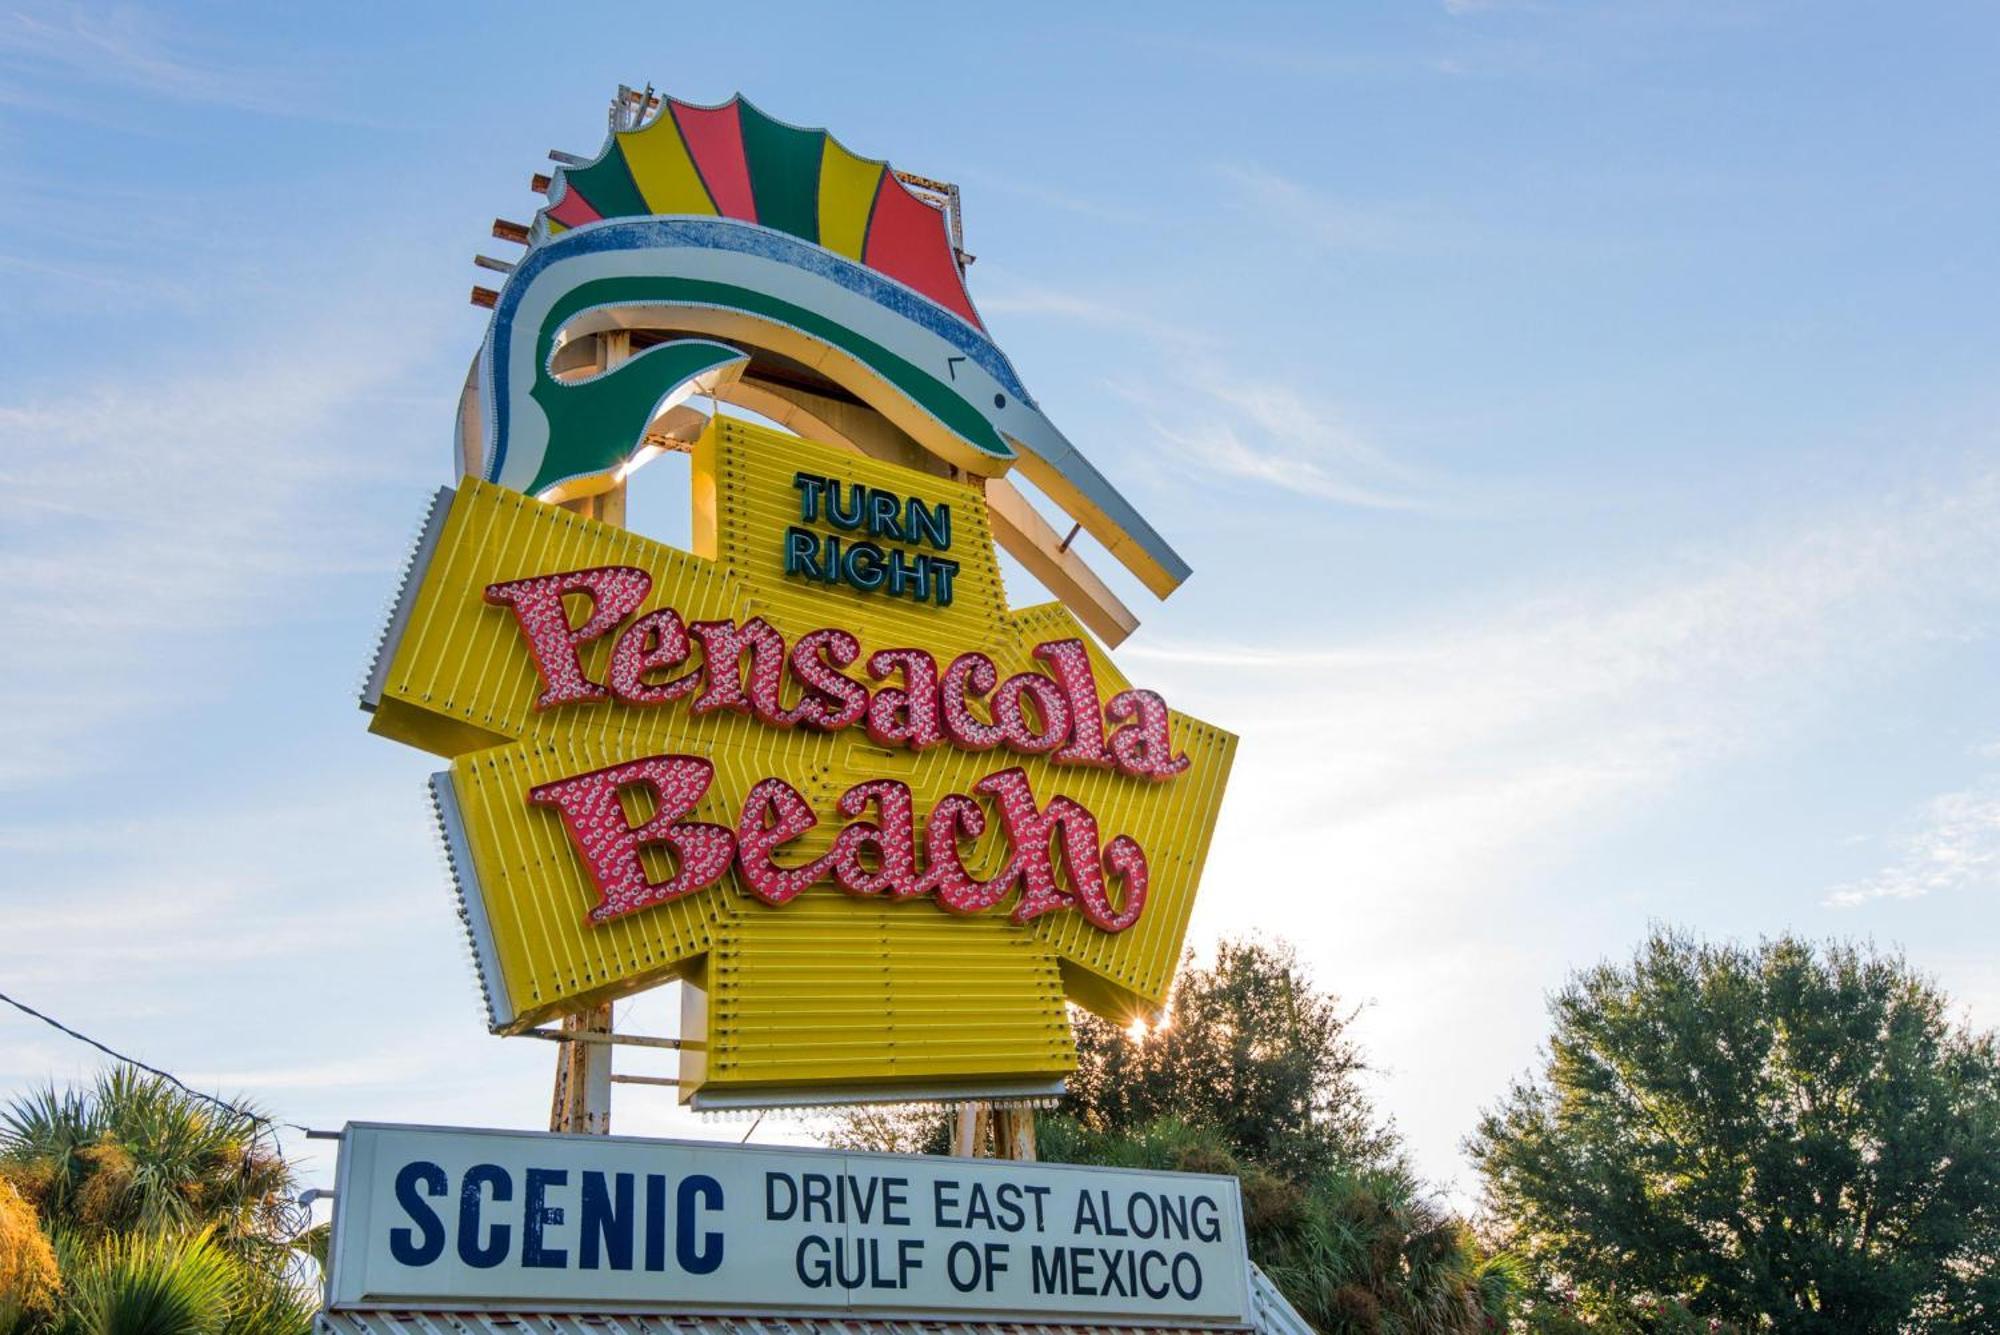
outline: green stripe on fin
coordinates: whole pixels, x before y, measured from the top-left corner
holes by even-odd
[[[770,118],[744,99],[738,108],[741,133],[759,223],[818,244],[818,180],[824,150],[825,132],[795,128]]]
[[[591,204],[600,216],[606,218],[649,215],[651,211],[634,181],[624,157],[622,146],[614,141],[612,148],[599,160],[585,167],[568,169],[564,173],[565,182]]]
[[[558,382],[544,372],[530,392],[549,421],[548,446],[526,494],[536,495],[559,483],[610,472],[637,453],[646,425],[666,397],[698,377],[746,357],[740,350],[708,339],[689,338],[654,346],[592,379],[573,383]]]

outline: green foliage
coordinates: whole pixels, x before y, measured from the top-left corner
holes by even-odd
[[[1819,950],[1790,936],[1748,947],[1705,944],[1661,928],[1627,965],[1605,964],[1578,974],[1552,1004],[1554,1031],[1540,1078],[1518,1082],[1470,1141],[1500,1238],[1533,1264],[1543,1291],[1531,1328],[1649,1331],[1753,1329],[1786,1332],[1895,1332],[2000,1328],[2000,1055],[1992,1038],[1950,1023],[1946,998],[1898,958],[1842,945]]]
[[[122,1066],[103,1072],[87,1092],[46,1087],[18,1099],[0,1115],[0,1168],[44,1214],[87,1236],[213,1228],[218,1245],[233,1252],[256,1247],[282,1231],[291,1184],[287,1168],[255,1120],[231,1114],[156,1077]]]
[[[1240,1154],[1286,1174],[1305,1176],[1347,1165],[1387,1163],[1395,1151],[1392,1139],[1378,1124],[1357,1082],[1366,1065],[1346,1030],[1352,1017],[1333,996],[1316,988],[1289,946],[1252,941],[1222,942],[1212,967],[1196,967],[1190,955],[1175,983],[1167,1019],[1135,1043],[1124,1030],[1084,1013],[1075,1017],[1080,1062],[1061,1109],[1089,1127],[1107,1131],[1130,1130],[1169,1116],[1213,1131]]]
[[[35,1089],[0,1112],[0,1183],[20,1192],[54,1246],[64,1284],[60,1303],[28,1316],[19,1329],[38,1335],[152,1335],[157,1331],[193,1335],[304,1335],[318,1302],[298,1276],[287,1208],[295,1186],[288,1168],[256,1119],[226,1111],[159,1078],[120,1066],[101,1074],[89,1089]]]
[[[288,1269],[278,1266],[239,1264],[236,1269],[237,1284],[219,1335],[300,1335],[309,1329],[319,1306],[319,1290],[300,1283]]]
[[[1096,1131],[1060,1114],[1038,1124],[1041,1155],[1046,1160],[1170,1171],[1232,1174],[1240,1178],[1250,1252],[1305,1318],[1327,1335],[1470,1335],[1502,1329],[1518,1285],[1511,1260],[1484,1254],[1467,1225],[1436,1204],[1407,1170],[1397,1165],[1349,1166],[1299,1181],[1239,1155],[1217,1131],[1166,1118],[1125,1131]]]
[[[1699,1318],[1678,1302],[1643,1297],[1606,1303],[1541,1294],[1518,1303],[1514,1329],[1524,1335],[1747,1335],[1745,1327],[1716,1318]]]
[[[239,1269],[204,1230],[189,1236],[138,1232],[104,1238],[93,1244],[78,1244],[66,1269],[70,1289],[62,1335],[221,1335],[233,1304]]]
[[[1249,1251],[1305,1317],[1327,1335],[1455,1335],[1502,1330],[1520,1284],[1512,1259],[1487,1253],[1469,1229],[1431,1198],[1402,1163],[1392,1136],[1378,1124],[1357,1082],[1363,1063],[1346,1030],[1350,1018],[1333,997],[1316,989],[1289,948],[1253,942],[1224,943],[1211,967],[1186,963],[1175,984],[1169,1021],[1138,1038],[1090,1016],[1077,1016],[1080,1068],[1059,1111],[1037,1118],[1038,1153],[1045,1161],[1235,1175],[1241,1184]],[[833,1142],[851,1148],[943,1152],[950,1148],[950,1118],[940,1111],[849,1113],[833,1131]]]
[[[1365,1065],[1346,1031],[1350,1018],[1331,995],[1316,990],[1290,946],[1251,941],[1222,942],[1213,965],[1201,968],[1189,955],[1175,981],[1168,1018],[1136,1042],[1125,1030],[1079,1010],[1071,1013],[1080,1058],[1059,1111],[1092,1131],[1129,1134],[1166,1119],[1209,1130],[1241,1157],[1297,1177],[1354,1164],[1383,1165],[1394,1156],[1394,1139],[1379,1126],[1356,1081]],[[826,1137],[838,1148],[944,1154],[951,1149],[951,1114],[937,1108],[885,1109],[861,1107],[841,1112]]]

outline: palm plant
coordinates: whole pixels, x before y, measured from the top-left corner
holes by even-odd
[[[286,1268],[239,1264],[237,1285],[226,1320],[217,1335],[301,1335],[309,1329],[319,1305],[317,1289],[299,1283]]]
[[[0,1114],[0,1168],[46,1216],[88,1236],[211,1228],[217,1245],[233,1254],[268,1244],[283,1234],[291,1173],[253,1116],[230,1112],[126,1065],[103,1072],[88,1091],[60,1090],[51,1085],[20,1098]]]
[[[156,1076],[123,1065],[104,1072],[86,1089],[36,1089],[0,1111],[0,1183],[20,1192],[53,1242],[64,1280],[61,1304],[23,1326],[48,1335],[286,1335],[307,1330],[315,1303],[297,1276],[289,1216],[293,1176],[257,1116],[217,1105]]]
[[[72,1255],[68,1270],[69,1292],[62,1335],[223,1335],[239,1280],[239,1267],[217,1247],[207,1229],[190,1235],[134,1233],[105,1239]]]

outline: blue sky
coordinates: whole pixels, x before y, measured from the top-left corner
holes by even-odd
[[[1571,968],[1628,952],[1653,920],[1741,938],[1788,929],[1902,947],[1985,1028],[2000,1022],[2000,699],[1994,675],[2000,608],[2000,195],[1990,170],[2000,19],[1987,4],[1412,2],[1333,6],[1017,6],[940,25],[936,6],[820,7],[630,6],[563,23],[545,6],[37,7],[0,15],[0,687],[0,986],[152,1061],[318,1126],[363,1117],[535,1126],[546,1119],[550,1049],[486,1037],[426,824],[425,757],[367,736],[352,695],[425,494],[448,476],[452,405],[484,320],[464,299],[492,217],[529,218],[546,149],[595,152],[619,81],[711,102],[733,93],[964,190],[974,298],[1044,407],[1185,553],[1198,573],[1167,605],[1121,583],[1146,625],[1121,656],[1134,675],[1244,738],[1194,935],[1266,931],[1294,940],[1322,982],[1358,1004],[1377,1097],[1431,1175],[1462,1197],[1471,1185],[1457,1143],[1542,1040],[1545,998]],[[0,1015],[0,1087],[89,1070],[92,1053]],[[669,460],[638,480],[634,522],[666,537],[685,530]],[[643,1090],[619,1093],[620,1129],[722,1135]],[[667,1031],[669,999],[632,1002],[620,1026]]]

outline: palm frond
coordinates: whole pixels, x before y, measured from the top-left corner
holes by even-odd
[[[133,1233],[101,1242],[76,1265],[70,1279],[68,1305],[70,1324],[80,1335],[221,1335],[228,1321],[240,1277],[236,1268],[205,1231],[185,1237]]]

